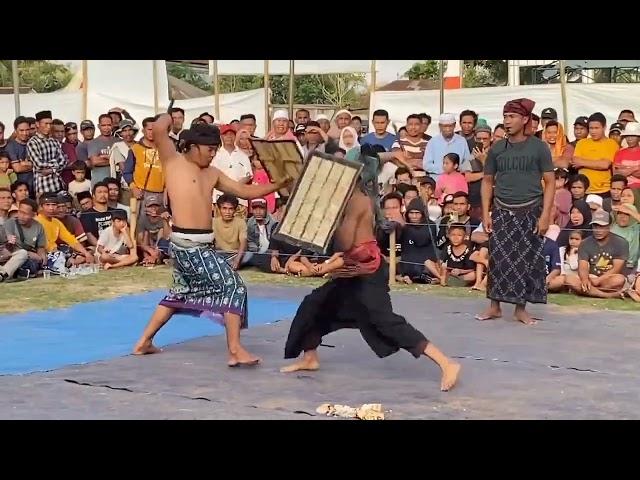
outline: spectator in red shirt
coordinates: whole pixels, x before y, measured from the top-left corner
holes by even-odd
[[[640,123],[636,122],[628,122],[624,130],[621,134],[626,140],[628,147],[618,150],[614,157],[613,164],[615,174],[623,175],[627,178],[629,187],[635,189],[640,188]]]

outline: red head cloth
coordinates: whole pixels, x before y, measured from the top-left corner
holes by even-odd
[[[511,100],[506,103],[503,108],[503,114],[510,113],[516,113],[521,115],[530,117],[536,102],[526,98],[521,98],[519,99]]]

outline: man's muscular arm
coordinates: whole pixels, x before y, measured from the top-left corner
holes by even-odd
[[[214,167],[212,167],[217,175],[217,179],[215,187],[217,189],[240,198],[249,200],[256,198],[261,198],[280,189],[287,185],[292,181],[292,177],[287,177],[281,181],[274,184],[252,185],[242,184],[231,179],[218,169]]]
[[[152,129],[154,142],[158,150],[159,157],[163,166],[166,166],[168,162],[177,157],[177,153],[174,142],[169,135],[169,128],[172,124],[172,117],[168,114],[162,114],[153,124]]]

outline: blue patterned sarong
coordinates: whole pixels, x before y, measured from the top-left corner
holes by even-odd
[[[235,313],[241,317],[241,328],[248,328],[247,297],[246,286],[238,274],[232,269],[223,256],[215,251],[212,244],[196,242],[171,235],[171,256],[174,260],[173,285],[168,294],[159,304],[192,315],[209,317],[223,323],[223,313]]]

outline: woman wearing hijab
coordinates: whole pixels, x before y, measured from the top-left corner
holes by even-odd
[[[339,139],[339,147],[343,149],[347,154],[354,149],[360,150],[360,144],[358,143],[358,139],[356,130],[352,126],[347,126],[341,131]]]
[[[401,281],[408,284],[415,282],[424,283],[430,283],[430,277],[426,272],[425,263],[428,259],[436,263],[437,257],[435,249],[436,225],[425,215],[425,206],[421,199],[415,198],[409,202],[405,215],[406,223],[403,228],[401,236],[402,252],[402,262],[399,269]]]
[[[570,211],[569,223],[565,226],[558,236],[557,241],[558,245],[567,245],[571,231],[576,230],[581,230],[584,232],[583,239],[591,235],[591,227],[590,223],[592,219],[592,211],[589,205],[583,200],[576,200]]]
[[[616,213],[615,223],[611,226],[611,233],[615,234],[627,240],[629,247],[629,255],[626,264],[626,274],[630,274],[634,273],[638,264],[638,259],[640,255],[640,224],[638,223],[640,216],[635,206],[631,204],[624,204],[612,207]]]
[[[574,149],[567,141],[562,124],[554,120],[550,120],[546,124],[541,136],[543,141],[549,146],[552,156],[554,167],[568,169],[569,167],[571,158],[573,157]]]

